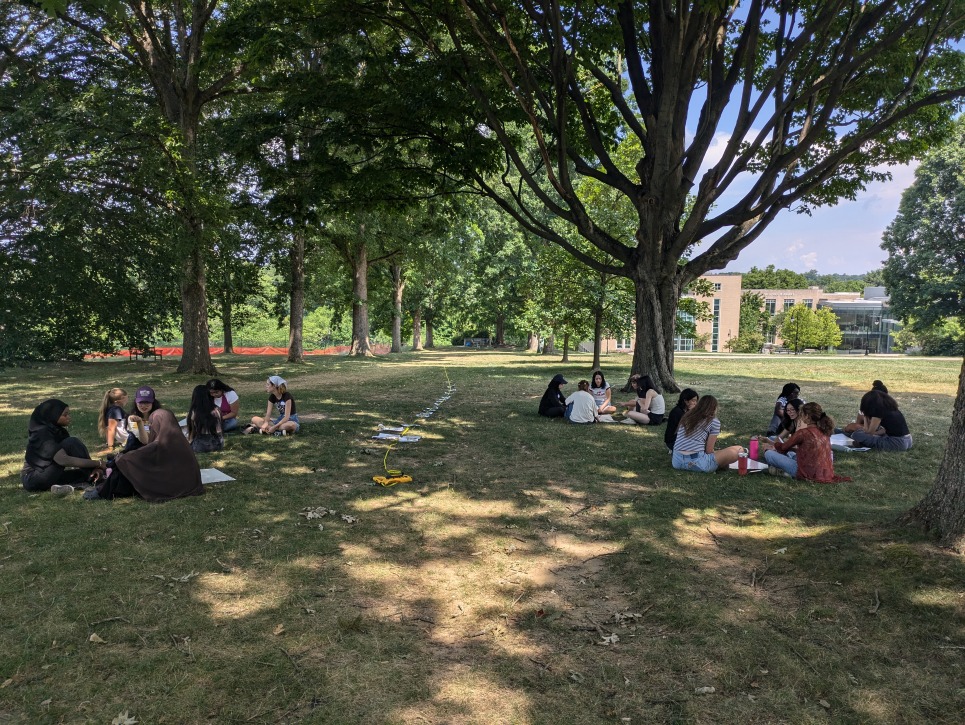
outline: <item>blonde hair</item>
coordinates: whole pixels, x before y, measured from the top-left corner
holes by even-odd
[[[98,429],[101,435],[105,435],[107,428],[107,410],[122,398],[128,395],[124,389],[116,387],[106,392],[101,404],[98,419]]]

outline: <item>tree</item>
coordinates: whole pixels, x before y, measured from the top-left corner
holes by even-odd
[[[636,347],[634,367],[650,371],[666,390],[677,390],[673,375],[673,341],[678,301],[687,285],[709,270],[721,268],[758,237],[780,211],[789,207],[801,212],[853,196],[871,180],[888,178],[881,165],[912,159],[948,131],[951,109],[938,107],[965,94],[960,53],[948,43],[962,32],[959,3],[928,0],[885,0],[857,5],[850,0],[793,3],[762,0],[745,3],[623,0],[615,3],[568,3],[546,0],[520,5],[509,0],[372,4],[351,2],[360,17],[368,13],[397,27],[403,37],[396,74],[426,78],[425,90],[400,102],[394,123],[416,123],[437,145],[436,165],[463,177],[494,200],[529,232],[555,243],[589,266],[633,280],[636,299]],[[637,215],[633,240],[623,240],[590,212],[575,190],[583,177],[593,178],[625,195]],[[550,217],[564,220],[607,257],[604,263],[582,252],[548,222]],[[641,150],[630,176],[620,170],[613,153],[628,134],[638,138]],[[466,167],[467,155],[489,153],[484,163]],[[718,155],[709,151],[720,134],[729,138]],[[430,116],[445,104],[452,112],[441,120]],[[502,165],[503,176],[490,175]]]
[[[764,270],[752,266],[750,271],[743,274],[741,286],[745,289],[806,289],[809,285],[809,281],[805,275],[786,269],[775,269],[774,265],[768,265]]]
[[[764,308],[765,300],[760,293],[745,292],[741,294],[739,328],[739,333],[737,338],[727,342],[728,347],[734,351],[743,353],[758,352],[762,349],[765,339],[765,332],[770,316]]]
[[[212,187],[205,175],[201,147],[208,120],[214,107],[233,94],[250,90],[242,79],[252,80],[253,68],[280,42],[266,2],[228,3],[217,0],[173,0],[163,3],[144,3],[136,1],[69,3],[64,0],[51,0],[46,3],[62,23],[87,43],[94,55],[110,56],[128,65],[135,77],[130,85],[150,98],[166,132],[157,139],[166,151],[164,168],[169,178],[165,193],[179,225],[172,237],[181,261],[180,280],[184,352],[177,370],[211,374],[215,372],[210,356],[205,267],[211,240],[206,228],[218,222],[210,216]],[[115,94],[120,102],[124,94]]]
[[[883,271],[894,313],[920,330],[933,329],[948,318],[954,318],[965,327],[965,121],[959,120],[952,140],[929,155],[917,169],[914,183],[903,194],[898,214],[883,236],[882,247],[890,254]],[[942,545],[965,553],[965,364],[964,360],[944,454],[933,487],[906,516],[907,520],[917,522],[937,534]]]
[[[796,354],[806,348],[829,348],[841,344],[842,335],[833,311],[827,308],[816,311],[805,305],[800,303],[777,315],[778,333],[785,345],[790,345]]]

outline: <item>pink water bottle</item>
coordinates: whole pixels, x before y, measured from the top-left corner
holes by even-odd
[[[755,436],[750,439],[749,444],[749,454],[751,459],[758,460],[758,448],[759,442],[757,436]]]

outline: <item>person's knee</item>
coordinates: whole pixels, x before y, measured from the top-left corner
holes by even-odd
[[[63,440],[61,447],[67,455],[79,458],[90,458],[89,453],[87,448],[81,440],[72,436]]]

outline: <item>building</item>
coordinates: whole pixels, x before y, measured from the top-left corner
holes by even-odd
[[[742,289],[742,274],[737,274],[706,275],[701,278],[713,285],[713,296],[696,296],[697,301],[707,302],[713,317],[710,321],[697,320],[696,325],[696,338],[676,337],[674,343],[676,352],[701,349],[711,352],[727,352],[727,343],[738,336],[739,330],[741,296],[745,292],[758,293],[763,297],[766,311],[772,315],[785,311],[797,304],[803,304],[815,310],[829,307],[835,314],[844,337],[838,351],[861,351],[873,353],[890,353],[893,349],[893,335],[901,327],[899,322],[891,317],[888,305],[888,298],[883,287],[868,287],[862,292],[825,293],[819,286],[802,289]],[[632,352],[634,339],[604,339],[602,347],[606,352]],[[780,338],[766,341],[780,345]],[[587,350],[592,350],[592,343],[583,343]]]

